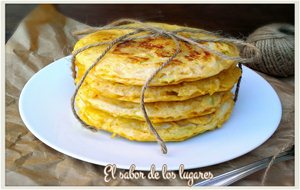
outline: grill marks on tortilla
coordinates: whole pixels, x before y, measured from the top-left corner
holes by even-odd
[[[117,45],[113,50],[112,54],[123,56],[127,59],[133,64],[146,64],[154,56],[158,58],[167,58],[171,56],[175,53],[176,49],[171,39],[167,39],[162,37],[152,38],[130,41],[126,41]],[[208,52],[202,50],[202,49],[194,47],[191,45],[184,42],[180,42],[181,47],[190,50],[188,51],[180,52],[178,56],[182,57],[184,60],[175,58],[171,63],[177,65],[183,64],[183,60],[190,61],[194,61],[198,59],[203,59],[208,62],[212,55]],[[164,62],[158,62],[157,65],[160,65]]]

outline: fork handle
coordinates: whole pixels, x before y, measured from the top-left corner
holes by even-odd
[[[202,181],[194,185],[195,186],[226,186],[231,184],[241,179],[258,171],[262,169],[266,168],[272,159],[272,156],[266,158],[261,160],[237,169],[220,175],[215,177],[211,179]],[[280,155],[274,159],[274,163],[277,163],[283,161],[290,160],[294,158],[294,155],[288,154],[285,153]]]

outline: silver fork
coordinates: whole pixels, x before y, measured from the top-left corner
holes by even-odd
[[[231,171],[214,177],[211,179],[205,180],[195,184],[194,186],[227,186],[241,179],[258,171],[262,169],[266,168],[272,159],[272,156],[271,156],[255,162],[254,162],[250,164]],[[287,151],[280,153],[274,160],[273,164],[283,161],[294,159],[294,145],[292,148]]]

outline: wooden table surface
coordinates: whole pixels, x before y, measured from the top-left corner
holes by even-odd
[[[69,17],[91,25],[102,25],[114,20],[121,18],[132,18],[144,21],[154,21],[171,23],[201,28],[214,31],[224,31],[222,33],[236,37],[243,38],[247,36],[257,28],[263,25],[276,22],[284,22],[294,24],[294,4],[124,4],[82,4],[78,5],[66,4],[56,4],[57,9],[63,14]],[[6,41],[10,38],[18,24],[36,5],[28,4],[6,4]]]

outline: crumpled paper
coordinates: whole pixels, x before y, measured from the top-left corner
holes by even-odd
[[[71,33],[89,26],[66,17],[56,11],[54,7],[50,5],[40,5],[34,10],[22,21],[13,35],[7,42],[5,52],[6,58],[5,103],[6,107],[5,114],[5,182],[6,186],[31,185],[116,185],[125,186],[129,185],[144,186],[172,186],[186,186],[188,181],[179,179],[171,180],[123,180],[117,179],[107,183],[104,180],[103,166],[100,166],[81,161],[60,153],[44,144],[31,134],[21,120],[18,108],[19,95],[26,82],[38,71],[47,65],[58,59],[70,54],[73,46],[77,40]],[[278,79],[262,74],[261,75],[270,82],[280,96],[283,108],[282,120],[278,129],[270,139],[258,148],[243,156],[227,162],[213,166],[199,169],[189,170],[192,171],[210,171],[215,175],[225,172],[250,163],[274,154],[282,148],[286,143],[294,141],[294,78],[284,79]],[[294,185],[294,161],[292,160],[273,165],[267,175],[265,185]],[[261,185],[262,178],[264,171],[262,170],[237,182],[232,185],[241,185],[246,186]]]

